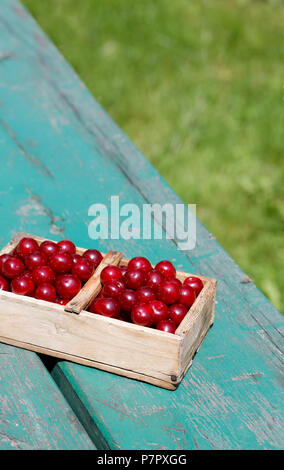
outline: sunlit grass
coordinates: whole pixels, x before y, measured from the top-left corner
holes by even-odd
[[[140,0],[136,3],[129,0],[51,0],[47,1],[23,0],[25,4],[82,78],[94,95],[185,201],[198,204],[198,216],[226,249],[279,309],[284,310],[284,251],[283,246],[284,206],[284,142],[283,138],[284,84],[284,5],[280,0],[268,1],[247,0],[237,1]]]

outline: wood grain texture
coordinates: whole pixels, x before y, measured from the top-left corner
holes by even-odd
[[[123,371],[127,377],[128,372],[133,376],[140,377],[144,380],[158,384],[160,379],[162,386],[171,384],[171,376],[177,376],[179,361],[180,337],[175,335],[154,330],[84,311],[77,315],[66,312],[62,306],[32,298],[17,296],[9,292],[0,291],[0,341],[60,358],[65,358],[72,361],[110,370]]]
[[[48,450],[95,449],[94,445],[58,389],[51,377],[36,354],[4,344],[0,344],[0,450],[30,450],[37,449]]]
[[[216,292],[216,282],[207,282],[198,297],[198,302],[194,303],[190,310],[190,314],[185,317],[179,326],[176,332],[181,338],[180,360],[179,363],[180,368],[179,377],[183,377],[191,364],[194,353],[198,350],[214,319],[214,312]]]
[[[1,183],[1,246],[18,230],[29,231],[47,237],[51,234],[56,238],[69,237],[80,246],[95,247],[105,252],[112,249],[124,252],[126,256],[145,255],[154,263],[162,259],[171,259],[178,269],[218,279],[218,292],[215,310],[215,322],[205,339],[181,385],[174,393],[111,374],[62,361],[54,368],[53,375],[90,434],[100,447],[108,446],[115,449],[199,449],[283,449],[284,437],[283,414],[283,318],[253,283],[242,283],[245,275],[207,230],[198,221],[197,228],[197,246],[192,252],[182,252],[177,249],[177,240],[89,240],[87,226],[92,219],[87,215],[90,205],[97,201],[109,207],[111,195],[119,195],[121,204],[133,202],[139,205],[147,203],[182,203],[178,197],[93,98],[70,67],[19,3],[13,0],[5,0],[1,2],[0,19],[1,32],[0,45],[3,54],[10,57],[0,63],[1,82],[0,91],[0,142],[3,161],[0,177]]]

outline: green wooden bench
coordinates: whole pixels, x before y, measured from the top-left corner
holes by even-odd
[[[30,383],[29,368],[19,366],[23,360],[30,363],[34,382],[40,390],[39,399],[42,405],[37,407],[37,416],[44,430],[53,418],[44,412],[52,399],[46,395],[50,386],[59,401],[61,390],[91,440],[84,439],[81,427],[68,444],[117,449],[279,449],[283,447],[283,369],[282,358],[284,319],[227,254],[209,232],[198,222],[198,242],[194,252],[179,251],[175,240],[116,240],[93,242],[88,238],[88,207],[95,202],[108,204],[111,195],[119,195],[122,203],[182,203],[178,197],[93,98],[70,67],[22,6],[15,0],[3,0],[0,12],[1,35],[0,40],[0,100],[1,104],[0,141],[2,151],[1,186],[1,244],[6,243],[15,232],[22,231],[52,238],[70,238],[80,246],[120,250],[128,257],[142,253],[154,263],[161,259],[172,259],[180,270],[217,278],[218,286],[215,323],[195,357],[193,364],[178,389],[172,392],[105,372],[62,361],[55,363],[52,372],[57,390],[36,355],[3,345],[1,351],[10,350],[16,364],[14,380],[7,379],[9,400],[13,403],[19,391],[19,379],[26,395]],[[0,419],[0,438],[6,443],[2,433],[6,426],[15,433],[15,420],[26,407],[24,398],[22,408],[6,407],[6,415]],[[64,425],[68,426],[68,436],[74,432],[74,416],[69,413],[66,402],[56,424],[64,436]],[[44,443],[38,438],[27,443],[30,447],[53,446],[53,442],[47,433]],[[10,367],[10,356],[0,355],[4,369]],[[65,442],[57,441],[56,446],[68,447]]]
[[[82,450],[95,449],[95,446],[54,382],[52,378],[36,354],[4,344],[0,344],[0,450],[31,450],[35,449],[48,450],[55,450],[59,449],[68,450]]]

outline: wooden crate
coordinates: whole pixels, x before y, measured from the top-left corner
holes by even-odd
[[[78,305],[77,296],[66,307],[56,304],[0,290],[0,341],[8,344],[114,373],[153,384],[171,390],[175,390],[190,366],[193,358],[213,322],[216,291],[216,279],[198,276],[203,281],[204,287],[194,303],[174,334],[167,333],[95,314],[83,310],[78,314],[67,311],[71,304]],[[84,308],[100,290],[99,273],[105,264],[114,264],[108,261],[116,258],[116,264],[126,265],[128,261],[112,251],[112,255],[104,256],[102,263],[98,267],[89,284],[94,287],[87,304],[84,300]],[[32,237],[40,243],[47,239],[23,233],[19,233],[1,250],[0,254],[12,252],[21,238],[27,236]],[[177,271],[177,277],[182,281],[191,274]],[[77,253],[82,254],[86,249],[77,248]],[[78,295],[80,301],[81,291]]]

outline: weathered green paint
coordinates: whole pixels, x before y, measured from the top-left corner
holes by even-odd
[[[79,450],[86,450],[96,448],[93,443],[61,393],[48,372],[36,354],[0,343],[0,450]]]
[[[88,236],[88,207],[95,202],[109,204],[110,195],[120,195],[121,204],[131,202],[141,205],[146,202],[181,202],[150,164],[106,114],[20,4],[13,0],[3,0],[0,12],[1,41],[0,74],[0,99],[1,105],[0,140],[2,160],[1,184],[1,199],[2,243],[6,242],[16,231],[23,230],[47,237],[69,237],[81,246],[94,246],[104,250],[111,248],[122,250],[128,257],[140,253],[146,255],[153,262],[167,258],[172,259],[179,269],[200,273],[218,278],[218,292],[216,308],[216,321],[195,358],[191,368],[177,391],[171,392],[111,374],[65,362],[58,363],[53,372],[54,377],[98,447],[121,449],[182,449],[275,449],[283,447],[283,374],[282,357],[284,321],[279,313],[251,282],[247,283],[245,275],[204,227],[198,222],[198,244],[194,252],[184,253],[178,250],[175,241],[155,241],[119,240],[92,242]]]

